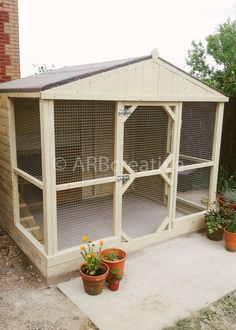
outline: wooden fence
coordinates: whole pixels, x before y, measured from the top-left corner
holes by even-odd
[[[221,151],[220,161],[220,165],[224,166],[229,172],[229,173],[233,173],[236,172],[236,97],[231,97],[233,98],[230,98],[229,102],[225,104],[225,108],[223,128],[222,136]]]

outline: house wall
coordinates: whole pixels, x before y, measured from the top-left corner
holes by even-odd
[[[18,13],[18,0],[0,0],[0,83],[20,78],[19,41]]]

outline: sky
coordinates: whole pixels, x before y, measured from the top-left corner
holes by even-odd
[[[59,67],[141,56],[150,54],[153,49],[157,48],[160,56],[168,61],[181,68],[187,70],[185,59],[192,40],[203,40],[208,35],[215,32],[217,25],[227,20],[228,16],[232,19],[236,19],[236,0],[115,0],[18,0],[19,4],[20,45],[21,71],[22,77],[36,73],[33,64]]]

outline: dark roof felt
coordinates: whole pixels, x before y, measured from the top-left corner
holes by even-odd
[[[0,84],[0,93],[19,92],[37,92],[59,86],[74,81],[98,74],[104,72],[139,62],[153,58],[150,56],[152,55],[140,57],[127,59],[113,61],[97,63],[66,67],[34,75]]]

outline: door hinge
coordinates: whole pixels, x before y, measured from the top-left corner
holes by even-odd
[[[121,182],[123,182],[123,184],[130,179],[129,175],[123,175],[121,176],[117,176],[117,182],[123,181]]]
[[[124,116],[132,114],[131,113],[131,112],[129,108],[124,108],[120,110],[119,111],[119,115],[124,115]]]

